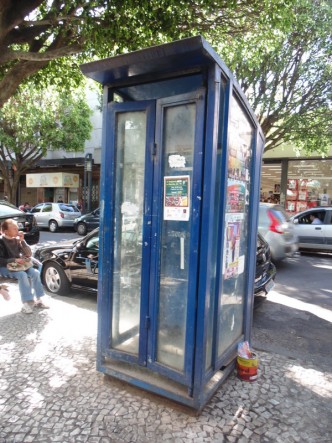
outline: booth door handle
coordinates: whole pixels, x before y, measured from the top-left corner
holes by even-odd
[[[157,143],[153,142],[151,144],[151,154],[153,157],[156,156],[157,152]]]
[[[180,237],[180,269],[183,270],[184,270],[184,242],[185,238],[184,237]]]

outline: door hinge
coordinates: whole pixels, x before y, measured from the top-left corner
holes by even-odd
[[[152,155],[155,156],[156,156],[157,152],[157,143],[153,142],[155,143],[152,143]]]
[[[145,328],[148,329],[150,328],[151,321],[150,316],[146,316],[145,321]]]

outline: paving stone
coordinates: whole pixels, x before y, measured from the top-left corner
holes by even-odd
[[[0,443],[47,443],[51,442],[72,443],[156,443],[160,442],[179,443],[211,442],[216,443],[297,443],[328,442],[332,431],[332,379],[329,368],[317,362],[302,362],[259,351],[260,366],[258,381],[249,384],[238,379],[235,371],[223,385],[200,414],[191,414],[187,410],[153,395],[146,395],[95,371],[97,318],[94,312],[66,303],[59,297],[49,300],[52,305],[50,311],[30,318],[23,317],[18,311],[10,316],[2,315],[0,299],[0,350],[1,354],[0,375]],[[64,325],[64,311],[67,319],[75,318],[75,329],[72,333]],[[53,335],[45,333],[52,330]]]

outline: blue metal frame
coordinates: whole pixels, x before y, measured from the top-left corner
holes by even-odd
[[[108,122],[109,128],[113,141],[111,149],[115,160],[116,132],[115,124],[117,112],[129,112],[147,109],[149,125],[147,132],[145,180],[143,245],[142,276],[140,337],[138,358],[113,349],[105,349],[105,354],[118,360],[130,361],[145,365],[183,384],[187,385],[192,382],[193,354],[193,343],[195,330],[196,294],[197,278],[200,223],[200,210],[202,190],[202,167],[204,123],[204,112],[205,108],[204,91],[200,89],[194,93],[186,94],[168,99],[157,101],[157,108],[159,109],[156,136],[158,150],[157,155],[152,157],[154,135],[153,131],[154,123],[152,108],[155,106],[154,102],[135,102],[115,103],[110,105]],[[158,291],[159,283],[160,229],[163,209],[162,205],[163,183],[161,179],[162,159],[162,117],[164,107],[196,102],[196,128],[192,187],[191,230],[190,250],[195,252],[190,255],[187,318],[188,326],[186,331],[185,368],[184,375],[160,364],[156,360],[156,349],[155,344],[157,324]],[[112,166],[113,170],[112,176],[113,182],[109,184],[113,192],[109,199],[114,202],[115,177],[115,161]],[[113,204],[110,220],[119,219],[118,209]],[[151,318],[151,334],[149,334],[143,320],[147,317]],[[112,240],[109,251],[114,255],[114,234]],[[115,270],[115,263],[111,262],[109,277]],[[112,303],[108,308],[110,320],[112,317]],[[109,335],[112,328],[111,320],[109,326]],[[150,273],[150,262],[154,263]],[[112,288],[111,281],[108,287]],[[148,359],[144,358],[147,353]],[[150,159],[154,157],[154,162]]]
[[[120,360],[138,362],[144,365],[146,364],[145,359],[139,359],[116,350],[109,349],[109,339],[112,327],[111,321],[112,317],[112,306],[111,299],[112,290],[114,266],[114,222],[116,213],[121,208],[116,208],[114,204],[115,200],[114,195],[116,184],[115,168],[116,160],[116,130],[115,126],[116,120],[116,114],[122,112],[147,111],[146,152],[145,160],[146,164],[145,173],[144,217],[143,226],[142,267],[145,271],[142,275],[141,306],[142,313],[141,319],[148,311],[148,305],[147,298],[149,281],[150,252],[151,224],[151,187],[153,172],[153,163],[151,157],[151,143],[153,143],[154,135],[155,105],[153,101],[143,101],[139,102],[112,103],[108,106],[106,122],[106,136],[107,142],[106,149],[103,154],[102,168],[107,168],[105,175],[107,178],[103,184],[102,191],[103,198],[100,203],[104,206],[105,199],[113,204],[107,206],[107,211],[101,211],[104,215],[104,220],[101,221],[101,239],[100,244],[102,245],[101,256],[101,268],[105,262],[104,255],[108,257],[107,269],[101,272],[103,277],[99,283],[102,290],[99,300],[98,311],[102,319],[106,317],[100,313],[108,312],[109,316],[101,325],[101,329],[104,340],[100,341],[100,352],[104,355],[111,356]],[[147,335],[144,322],[140,322],[140,332],[139,347],[147,347],[146,340]],[[108,224],[106,220],[110,221]]]
[[[100,182],[100,224],[101,228],[99,232],[99,263],[98,286],[98,296],[97,300],[98,316],[97,353],[97,369],[102,372],[105,358],[105,350],[108,346],[110,329],[110,317],[102,315],[103,312],[110,312],[111,301],[108,295],[111,289],[111,282],[109,278],[104,278],[111,266],[112,255],[109,254],[109,250],[113,237],[113,224],[111,216],[111,206],[106,204],[105,201],[111,201],[112,193],[111,187],[113,182],[114,166],[114,144],[112,138],[108,136],[111,122],[109,116],[108,110],[110,98],[108,88],[104,88],[103,95],[103,115],[102,148],[101,176],[105,178]]]
[[[146,389],[200,410],[234,368],[234,359],[238,342],[244,339],[249,340],[251,332],[256,255],[256,245],[260,175],[260,167],[264,143],[263,134],[245,96],[227,67],[211,47],[200,35],[179,41],[84,65],[81,71],[104,85],[103,143],[101,173],[101,217],[99,278],[97,364],[98,369],[141,388]],[[157,289],[159,285],[159,242],[161,230],[163,184],[162,177],[162,113],[164,108],[179,99],[175,96],[190,78],[195,79],[196,84],[190,84],[182,99],[195,96],[193,89],[206,81],[206,102],[197,100],[205,117],[197,120],[198,130],[195,148],[191,222],[190,265],[188,310],[187,315],[185,372],[182,374],[156,362],[156,349],[155,342],[157,327]],[[154,103],[158,103],[158,115],[151,111],[151,125],[148,131],[148,139],[158,142],[146,147],[146,156],[151,156],[152,151],[157,150],[157,155],[146,160],[152,166],[146,170],[144,204],[144,243],[149,251],[143,252],[141,318],[151,319],[150,332],[141,325],[139,346],[140,352],[149,358],[132,359],[122,353],[108,350],[111,327],[111,301],[113,261],[114,221],[115,140],[114,121],[111,110],[120,109],[128,110],[139,109],[143,102],[135,102],[143,96]],[[223,289],[224,222],[226,210],[229,108],[234,94],[255,129],[250,172],[250,200],[248,219],[247,260],[244,275],[243,333],[219,357],[218,352],[219,329],[218,322],[221,311],[219,295]],[[221,172],[220,189],[216,190],[216,173],[218,138],[221,110],[223,111],[222,133]],[[213,218],[216,214],[214,206],[215,194],[220,191],[219,232],[213,232]],[[112,93],[122,91],[132,101],[119,105],[108,105],[112,100]],[[214,328],[208,328],[210,301],[214,295]],[[211,366],[206,367],[206,346],[208,340],[212,340]],[[215,289],[211,284],[212,265],[216,267]],[[221,78],[225,83],[223,102],[220,93]],[[213,257],[213,246],[217,242],[218,246],[217,257]],[[158,81],[168,86],[158,89]],[[147,373],[136,372],[137,366]],[[148,83],[153,83],[154,87],[149,90]],[[154,182],[153,190],[148,186]],[[148,293],[153,294],[148,300]]]
[[[209,372],[205,375],[207,380],[216,370],[222,366],[223,362],[219,360],[218,355],[219,324],[218,319],[221,314],[221,308],[219,300],[219,294],[222,289],[223,262],[224,232],[224,225],[221,223],[218,235],[218,243],[220,252],[217,263],[217,268],[219,271],[217,274],[217,278],[215,298],[215,330],[213,352],[212,374]],[[223,129],[222,146],[222,152],[221,167],[222,171],[227,172],[228,152],[228,126],[230,107],[230,101],[233,85],[231,80],[228,80],[226,86],[225,92],[224,115]],[[220,205],[219,220],[225,220],[225,215],[227,184],[227,174],[225,173],[225,178],[220,184],[221,188],[220,195],[223,204]],[[222,357],[227,361],[229,357],[227,355]]]
[[[149,353],[151,362],[149,366],[156,371],[177,381],[177,382],[191,386],[192,381],[193,363],[193,344],[196,324],[195,316],[196,308],[198,269],[199,236],[200,228],[200,212],[202,189],[202,168],[205,100],[204,101],[205,92],[202,88],[195,92],[165,99],[157,100],[156,139],[156,144],[158,148],[157,162],[158,164],[155,168],[155,178],[154,182],[160,184],[156,189],[154,197],[155,213],[153,228],[153,236],[156,240],[152,255],[152,261],[154,264],[154,269],[151,275],[151,285],[154,289],[155,297],[151,300],[152,324],[153,336],[156,337],[157,329],[157,313],[159,297],[158,291],[159,285],[160,245],[159,240],[161,236],[161,229],[163,210],[163,197],[162,162],[163,120],[164,108],[176,105],[196,102],[196,126],[192,183],[192,193],[191,200],[192,204],[190,218],[191,222],[190,243],[191,256],[190,254],[189,273],[186,338],[184,374],[178,372],[157,362],[156,359],[157,350],[154,341]]]
[[[244,314],[242,330],[242,334],[223,352],[222,356],[217,355],[219,332],[219,324],[218,319],[221,314],[221,307],[219,302],[216,312],[216,344],[214,348],[215,352],[214,369],[217,370],[223,366],[227,365],[235,356],[237,352],[237,347],[239,342],[245,340],[245,326],[247,322],[248,302],[251,306],[253,303],[253,289],[249,294],[250,288],[253,288],[256,262],[256,242],[257,230],[253,240],[251,224],[252,210],[253,205],[250,201],[248,218],[249,226],[249,238],[247,244],[247,257],[254,257],[254,261],[247,259],[245,271],[245,291],[243,305]],[[252,157],[250,173],[251,180],[250,183],[250,195],[253,195],[253,160],[255,151],[256,127],[251,115],[248,111],[244,97],[240,95],[234,85],[233,80],[228,81],[226,93],[226,110],[224,122],[223,152],[222,161],[222,170],[227,173],[229,120],[230,106],[232,100],[236,99],[238,100],[246,115],[250,119],[254,131],[252,151]],[[221,226],[222,231],[220,237],[220,243],[219,247],[221,252],[219,259],[219,287],[216,292],[216,298],[223,289],[223,282],[222,278],[223,273],[224,237],[224,225]],[[222,196],[223,204],[221,208],[220,220],[225,220],[226,210],[227,177],[226,175],[222,188]]]
[[[204,186],[202,194],[202,219],[200,236],[201,240],[200,257],[200,268],[198,284],[197,321],[195,355],[195,370],[193,384],[193,395],[195,399],[200,397],[205,370],[206,352],[206,339],[208,308],[208,296],[210,292],[211,256],[212,243],[217,240],[212,237],[213,231],[214,197],[215,189],[214,185],[216,173],[219,112],[220,78],[220,71],[216,65],[209,70],[208,83],[208,90],[206,116],[205,149],[204,156]]]
[[[257,238],[258,224],[258,215],[260,192],[261,167],[264,145],[264,138],[259,127],[256,123],[253,113],[249,111],[247,104],[239,90],[235,90],[233,94],[239,101],[245,113],[250,120],[254,131],[252,151],[252,157],[250,175],[250,193],[251,199],[249,207],[249,215],[248,219],[249,223],[248,256],[253,260],[248,260],[248,264],[246,270],[246,285],[244,309],[243,340],[249,341],[251,337],[251,331],[254,301],[254,296],[253,292],[255,275],[256,261]]]
[[[251,234],[249,246],[250,257],[255,257],[255,260],[251,260],[249,264],[247,291],[254,287],[255,270],[256,262],[256,240],[258,228],[258,216],[260,196],[261,166],[264,147],[264,139],[261,132],[256,127],[253,151],[253,157],[251,174],[252,180],[251,185],[252,197],[250,218],[251,224],[251,233],[255,233],[255,236]],[[250,342],[251,336],[251,330],[253,317],[254,299],[250,294],[247,294],[247,298],[248,302],[245,307],[244,339]]]

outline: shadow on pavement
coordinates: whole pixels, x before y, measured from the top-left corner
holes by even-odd
[[[96,303],[92,299],[84,300],[83,296],[65,297],[52,297],[50,301],[51,309],[27,315],[19,313],[20,301],[13,295],[12,305],[8,305],[8,314],[0,316],[0,380],[1,402],[0,442],[22,442],[37,443],[52,441],[76,443],[80,441],[113,443],[210,442],[275,442],[280,443],[300,441],[309,443],[330,441],[332,417],[332,379],[330,367],[323,368],[315,359],[290,359],[278,353],[259,351],[258,380],[253,383],[241,381],[234,372],[197,416],[181,406],[103,375],[96,370],[96,350],[97,314],[91,310],[79,305],[83,302]],[[264,306],[272,310],[279,309],[275,303],[268,301]],[[291,308],[287,321],[296,314]],[[285,314],[284,307],[280,308],[280,317]],[[262,327],[266,328],[265,320],[260,319]],[[0,310],[6,303],[1,301]],[[263,315],[258,308],[258,317]]]
[[[310,312],[281,304],[274,301],[267,300],[254,311],[252,337],[252,346],[256,349],[279,354],[291,358],[305,360],[316,360],[318,367],[321,361],[331,365],[332,361],[332,311],[330,321],[322,318]]]

